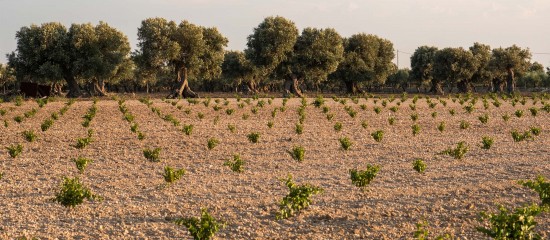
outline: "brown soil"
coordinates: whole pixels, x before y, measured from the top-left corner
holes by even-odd
[[[185,227],[174,225],[172,220],[179,217],[199,216],[201,208],[207,208],[212,215],[226,222],[226,227],[216,234],[217,239],[411,239],[416,228],[415,224],[426,219],[432,236],[448,233],[462,239],[481,239],[486,238],[475,230],[483,224],[477,220],[481,211],[496,212],[498,203],[513,208],[540,201],[536,193],[516,183],[519,179],[534,179],[538,174],[550,179],[550,114],[540,110],[535,118],[528,111],[533,105],[531,98],[525,106],[519,103],[514,107],[506,100],[499,109],[492,105],[485,111],[480,98],[473,113],[468,114],[459,103],[446,99],[448,106],[439,104],[432,110],[423,98],[416,103],[421,130],[419,135],[412,136],[411,99],[401,104],[396,114],[389,110],[399,99],[392,102],[377,115],[373,110],[374,106],[381,106],[381,101],[360,99],[359,104],[346,101],[358,114],[354,119],[346,113],[342,104],[325,99],[335,118],[329,122],[322,110],[311,105],[307,107],[303,134],[297,135],[294,131],[301,99],[291,99],[285,111],[272,118],[271,111],[282,106],[282,99],[274,99],[271,105],[267,104],[255,114],[250,111],[257,101],[238,109],[236,99],[229,99],[229,105],[214,111],[214,99],[208,108],[202,104],[190,105],[185,100],[179,101],[181,109],[157,99],[153,106],[187,124],[194,124],[192,136],[186,136],[181,129],[162,119],[137,100],[127,100],[126,105],[147,137],[140,142],[119,110],[116,101],[104,100],[98,101],[98,112],[90,127],[95,130],[94,140],[86,149],[73,148],[77,138],[85,137],[87,130],[80,125],[92,101],[78,101],[45,132],[40,131],[40,124],[65,104],[61,101],[49,103],[34,116],[18,124],[12,118],[38,106],[30,101],[17,108],[11,103],[0,103],[0,108],[10,110],[0,118],[0,173],[4,173],[0,183],[0,238],[7,239],[23,236],[47,239],[151,239],[191,238]],[[324,193],[314,196],[312,205],[294,217],[284,220],[275,220],[279,202],[289,191],[280,180],[291,173],[298,185],[307,183],[324,188]],[[70,211],[52,200],[64,176],[79,176],[84,184],[105,200],[99,202],[86,202]],[[365,191],[352,185],[348,171],[353,168],[364,169],[368,163],[382,166],[378,175]],[[164,188],[163,169],[166,165],[188,170],[181,180]],[[542,133],[531,141],[514,142],[510,133],[513,129],[525,132],[532,126],[541,127]],[[455,146],[460,141],[466,141],[470,150],[461,161],[438,153]],[[244,173],[235,173],[222,164],[237,152],[247,163]],[[545,238],[550,237],[550,213],[544,213],[536,218],[539,224],[536,229]],[[142,150],[147,147],[162,147],[161,163],[149,162],[143,157]],[[293,161],[287,152],[296,144],[306,148],[305,162]],[[95,160],[81,176],[71,159],[80,156]],[[17,143],[24,144],[23,153],[13,160],[4,147]],[[418,158],[424,159],[428,167],[423,175],[412,170],[412,162]],[[25,130],[34,130],[40,139],[28,144],[20,134]],[[496,141],[490,150],[480,149],[482,136],[490,136]],[[338,138],[349,137],[354,143],[349,151],[341,150]],[[377,143],[369,134],[380,129],[385,131],[383,142]],[[259,144],[250,143],[245,135],[258,131],[261,135]],[[219,139],[219,145],[211,150],[207,150],[207,140],[213,137]],[[488,124],[482,124],[477,118],[486,112],[490,117]],[[467,120],[471,125],[466,131],[459,128],[460,120]],[[436,127],[443,120],[446,124],[446,130],[441,134]],[[337,121],[343,124],[343,130],[337,133],[333,127]],[[518,109],[524,110],[524,116],[518,119],[513,113]],[[228,124],[234,124],[237,130],[232,134],[228,129]],[[500,117],[506,113],[511,116],[507,123]],[[392,127],[388,123],[389,116],[397,119]],[[227,108],[236,109],[232,116],[225,113]],[[363,119],[369,123],[366,130],[361,125]],[[275,127],[268,129],[267,121],[273,121]],[[206,116],[201,120],[196,116],[200,112]],[[455,109],[456,115],[450,116],[449,109]],[[8,120],[9,127],[3,127],[3,120]],[[367,104],[367,110],[360,109],[361,104]],[[539,108],[543,105],[538,101],[534,106]],[[243,113],[251,116],[243,121]],[[431,112],[439,113],[432,119]]]

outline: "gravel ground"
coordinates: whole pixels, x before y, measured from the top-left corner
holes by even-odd
[[[221,98],[218,105],[213,98],[208,108],[203,104],[191,105],[183,99],[175,105],[155,99],[152,105],[165,115],[171,114],[182,123],[177,127],[153,113],[147,105],[135,100],[127,100],[125,104],[146,136],[143,141],[138,140],[114,100],[100,100],[97,104],[98,111],[90,126],[94,131],[93,142],[84,149],[73,148],[77,138],[86,137],[87,129],[82,126],[83,117],[93,101],[78,101],[45,132],[39,128],[42,122],[65,105],[63,101],[52,102],[41,108],[32,100],[15,107],[13,103],[1,103],[0,108],[7,110],[0,122],[8,121],[9,127],[0,126],[0,173],[4,173],[0,183],[0,239],[11,239],[23,236],[47,239],[159,239],[190,238],[188,230],[171,222],[174,218],[199,216],[201,208],[207,208],[212,215],[226,222],[226,227],[217,233],[217,239],[412,239],[416,223],[426,220],[432,237],[447,233],[461,239],[485,239],[475,228],[483,225],[478,220],[480,211],[496,212],[498,204],[513,208],[540,201],[536,193],[517,184],[517,180],[534,178],[539,174],[550,180],[550,113],[540,110],[535,118],[527,110],[532,107],[542,108],[541,102],[528,99],[526,105],[500,100],[503,104],[497,109],[489,98],[489,107],[486,111],[480,98],[475,111],[469,115],[459,103],[446,98],[447,107],[440,103],[431,109],[424,98],[417,101],[415,111],[411,110],[412,98],[403,102],[396,113],[388,110],[400,102],[399,98],[382,108],[382,100],[360,99],[357,104],[348,98],[346,104],[358,113],[354,118],[350,117],[342,104],[326,97],[326,103],[334,117],[330,122],[321,109],[311,105],[307,107],[303,135],[294,133],[301,99],[289,99],[285,112],[277,111],[275,118],[270,115],[273,110],[282,106],[282,99],[276,97],[270,105],[267,98],[256,114],[250,112],[257,100],[239,109],[237,99],[228,99],[228,106]],[[290,174],[299,185],[307,183],[324,188],[324,192],[313,197],[312,205],[294,217],[284,220],[275,220],[279,202],[289,191],[280,180]],[[71,211],[52,200],[64,176],[79,176],[83,183],[104,199],[100,202],[86,202]],[[381,169],[374,181],[364,191],[352,185],[348,171],[353,168],[364,169],[368,163],[380,165]],[[530,141],[514,142],[510,133],[514,128],[523,132],[534,126],[542,128],[541,134]],[[461,141],[466,142],[470,149],[461,161],[439,153]],[[163,176],[164,166],[187,169],[183,178],[169,186],[165,186]],[[222,164],[237,153],[246,163],[244,173],[235,173]],[[550,212],[538,216],[536,231],[546,238],[550,238]],[[161,147],[161,163],[147,161],[141,152],[146,147]],[[299,144],[306,149],[305,160],[301,162],[294,161],[286,151]],[[80,175],[71,159],[81,156],[95,160]],[[5,147],[18,143],[24,146],[22,154],[14,159],[10,157]],[[412,169],[412,162],[419,157],[427,163],[426,172],[421,175]],[[34,108],[38,109],[36,115],[16,124],[12,118]],[[21,134],[25,130],[34,130],[39,140],[31,143],[25,141]],[[354,143],[349,151],[341,150],[339,142],[340,137],[349,137]],[[495,139],[492,148],[486,151],[480,147],[483,135]],[[417,112],[420,134],[413,136],[411,114]],[[382,129],[385,134],[382,142],[375,142],[369,133]],[[261,135],[259,143],[250,143],[246,135],[258,131]],[[183,124],[192,124],[193,132],[189,137],[181,131]],[[212,137],[220,141],[214,149],[208,151],[207,142]],[[477,118],[486,113],[490,116],[487,124],[482,124]],[[464,130],[459,127],[461,119],[470,122],[470,127]],[[344,128],[337,133],[332,126],[340,121]],[[445,122],[446,128],[442,133],[437,130],[439,122]],[[513,114],[517,109],[525,111],[520,119]],[[234,134],[228,130],[228,123],[237,126]],[[379,115],[373,111],[375,105],[383,109]],[[394,126],[387,123],[390,116],[395,118]],[[511,115],[507,123],[501,118],[504,114]],[[225,114],[228,108],[235,110],[232,115]],[[369,124],[365,130],[361,124],[364,120]],[[273,129],[267,126],[268,121],[273,121]],[[217,112],[213,108],[216,104],[222,108]],[[449,112],[450,108],[457,112],[453,117]],[[198,118],[199,113],[205,114],[203,119]],[[250,117],[244,121],[243,114]]]

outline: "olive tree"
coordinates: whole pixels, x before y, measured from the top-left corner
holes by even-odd
[[[348,93],[354,94],[360,91],[359,84],[364,83],[371,86],[379,84],[384,84],[387,78],[395,69],[392,60],[395,57],[393,45],[389,40],[381,38],[375,35],[360,33],[352,36],[344,40],[344,59],[339,65],[337,71],[333,74],[333,78],[344,82]]]
[[[411,57],[411,67],[410,78],[411,80],[420,84],[431,84],[431,88],[430,91],[435,93],[442,94],[443,92],[440,80],[434,78],[433,74],[434,56],[438,49],[439,48],[427,46],[419,46],[414,52]]]
[[[254,29],[252,34],[248,36],[247,47],[244,51],[246,58],[253,64],[260,78],[267,78],[273,75],[275,70],[283,61],[287,61],[291,55],[298,37],[298,30],[293,22],[277,15],[276,17],[268,17],[255,28]],[[256,91],[255,87],[259,80],[255,79],[248,87],[254,87],[250,90]]]
[[[516,83],[515,76],[526,72],[530,65],[531,54],[529,49],[523,49],[515,45],[507,48],[497,48],[492,50],[492,54],[489,66],[494,75],[493,85],[496,88],[493,90],[503,92],[504,90],[504,85],[507,84],[507,93],[513,93],[515,90],[515,85]]]
[[[224,60],[222,66],[222,73],[224,78],[229,80],[229,81],[235,88],[242,84],[246,84],[247,87],[247,91],[256,92],[256,87],[254,79],[256,75],[256,68],[252,64],[245,56],[243,52],[239,51],[227,51],[224,56]]]
[[[157,74],[166,70],[166,68],[171,70],[175,76],[171,93],[167,98],[188,97],[198,97],[198,95],[189,88],[189,79],[198,79],[207,80],[219,77],[221,74],[221,67],[224,57],[224,49],[227,45],[228,41],[216,28],[208,28],[196,25],[186,21],[177,24],[173,21],[168,21],[163,18],[150,18],[142,21],[141,25],[138,29],[138,45],[139,49],[137,53],[139,61],[138,66],[145,68],[144,72],[149,72],[149,74]]]
[[[460,47],[461,48],[445,48],[436,52],[434,56],[433,75],[434,79],[438,79],[446,83],[451,86],[456,83],[459,86],[468,86],[468,83],[477,69],[478,64],[471,52]],[[466,91],[467,87],[459,87],[459,91]]]
[[[404,92],[408,91],[407,90],[410,76],[410,70],[407,68],[403,69],[399,69],[394,73],[389,76],[387,81],[386,84],[390,85],[394,90],[398,90],[400,89]]]
[[[0,63],[0,86],[4,87],[3,88],[4,94],[6,93],[6,89],[7,85],[9,85],[15,83],[15,78],[13,69],[6,65]]]
[[[69,90],[67,97],[77,97],[81,95],[80,87],[78,81],[82,80],[86,82],[93,81],[99,83],[116,75],[117,69],[127,60],[130,49],[128,40],[124,34],[102,22],[95,26],[89,23],[85,24],[74,24],[68,29],[59,22],[44,23],[40,26],[34,25],[23,27],[16,33],[17,50],[8,55],[8,64],[14,68],[18,80],[31,80],[43,82],[54,82],[62,79],[67,82]]]
[[[475,44],[468,49],[472,52],[474,58],[477,63],[477,68],[470,80],[466,80],[463,85],[458,85],[459,91],[466,92],[471,92],[473,83],[481,83],[486,85],[490,85],[493,78],[493,73],[489,67],[489,63],[491,58],[491,46],[487,45],[476,42]]]

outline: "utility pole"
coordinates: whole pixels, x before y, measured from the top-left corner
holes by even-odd
[[[396,59],[397,57],[397,69],[399,69],[399,50],[397,50]]]

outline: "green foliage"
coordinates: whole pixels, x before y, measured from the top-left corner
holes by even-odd
[[[464,120],[461,120],[460,125],[460,129],[468,129],[470,125],[471,124]]]
[[[344,138],[339,138],[339,141],[342,149],[345,150],[349,150],[353,144],[353,142],[347,137],[342,137]]]
[[[538,109],[534,107],[530,108],[529,107],[529,111],[530,111],[532,116],[535,117],[537,115],[538,111]]]
[[[423,173],[425,171],[426,167],[426,165],[422,159],[417,159],[413,162],[412,166],[413,164],[413,169],[420,173]]]
[[[301,162],[304,160],[305,154],[305,148],[302,146],[294,146],[291,151],[288,151],[288,152],[294,160],[299,161],[297,162]]]
[[[531,126],[530,131],[534,136],[536,136],[540,135],[541,131],[542,131],[540,127],[532,127]]]
[[[502,118],[506,123],[510,118],[511,117],[507,114],[504,114],[503,116],[502,114]]]
[[[319,108],[324,105],[325,101],[323,98],[324,97],[320,95],[313,101],[313,105],[318,108]]]
[[[521,181],[517,182],[520,184],[533,190],[539,194],[539,198],[540,198],[542,202],[541,205],[543,206],[550,207],[550,182],[546,182],[544,177],[542,176],[538,176],[535,180]]]
[[[469,149],[468,145],[463,141],[462,141],[458,143],[456,148],[449,148],[442,152],[442,154],[451,156],[455,158],[456,159],[462,159]]]
[[[209,150],[210,150],[214,148],[219,144],[219,140],[215,138],[210,138],[209,140],[208,138],[207,146]]]
[[[411,126],[412,130],[413,136],[417,136],[415,135],[419,134],[420,130],[420,126],[417,124],[415,124]]]
[[[371,134],[371,135],[376,142],[381,142],[383,140],[384,132],[383,130],[378,130],[372,133]]]
[[[446,126],[445,122],[440,122],[440,123],[437,127],[437,129],[441,132],[443,132],[445,130]]]
[[[389,119],[388,117],[388,121],[389,125],[394,125],[395,121],[395,118],[394,117],[390,117]]]
[[[76,168],[78,169],[80,174],[83,174],[86,168],[89,163],[93,163],[93,160],[82,157],[77,157],[79,158],[74,158],[70,159],[76,164]]]
[[[298,124],[295,125],[295,130],[296,134],[302,134],[303,132],[303,125],[298,123]]]
[[[9,155],[13,158],[17,157],[21,153],[23,149],[23,145],[19,144],[15,145],[11,145],[5,148],[8,150]]]
[[[18,116],[20,115],[16,116],[12,119],[16,122],[19,123],[21,123],[23,121],[24,117],[22,116]]]
[[[165,182],[169,184],[174,182],[180,179],[185,173],[186,172],[185,169],[174,169],[168,166],[165,166],[163,175]]]
[[[249,134],[248,133],[247,137],[250,142],[254,143],[258,143],[260,137],[260,133],[257,132],[253,132]]]
[[[233,109],[226,109],[226,114],[228,115],[232,115],[233,114],[235,110]]]
[[[471,113],[475,110],[475,106],[473,105],[468,105],[463,108],[465,109],[467,113]]]
[[[501,205],[498,207],[500,212],[495,214],[483,212],[479,213],[481,217],[479,221],[482,222],[488,221],[488,228],[484,227],[476,227],[477,231],[482,233],[492,238],[501,240],[512,239],[542,239],[540,235],[533,231],[537,224],[534,218],[544,210],[535,204],[533,205],[515,209],[513,213],[512,213],[505,207]]]
[[[194,217],[188,218],[180,218],[175,220],[175,225],[182,225],[186,227],[191,235],[195,240],[208,240],[213,238],[213,237],[220,229],[225,227],[224,223],[216,219],[208,213],[207,209],[201,207],[201,215],[200,219]]]
[[[456,112],[454,109],[450,109],[449,112],[451,116],[454,116]]]
[[[480,148],[485,149],[490,149],[493,143],[493,139],[492,138],[487,136],[483,136],[482,139],[482,147]]]
[[[23,100],[24,100],[22,96],[18,95],[13,99],[13,101],[16,107],[17,106],[21,106],[23,104]]]
[[[78,149],[82,149],[84,148],[92,142],[92,138],[89,136],[85,138],[77,138],[77,141],[75,145],[73,145],[74,147]]]
[[[334,130],[338,132],[342,130],[342,123],[340,122],[336,122],[334,126]]]
[[[228,161],[224,162],[224,166],[229,166],[232,171],[240,173],[244,171],[244,167],[245,161],[241,159],[239,154],[234,154],[233,159],[234,160],[226,160]]]
[[[270,120],[267,124],[268,128],[270,128],[271,129],[274,125],[275,124],[271,121]]]
[[[519,142],[525,140],[531,139],[531,140],[535,138],[531,135],[531,131],[525,131],[523,134],[518,132],[518,131],[514,129],[511,133],[512,137],[513,138],[515,142]]]
[[[416,224],[416,230],[414,233],[413,237],[417,240],[429,240],[429,236],[430,234],[428,229],[429,225],[429,223],[425,220]],[[436,240],[449,240],[454,239],[448,234],[444,234],[446,235],[441,235],[434,238]]]
[[[61,185],[59,191],[55,195],[53,201],[61,204],[66,207],[73,208],[78,205],[82,204],[85,199],[89,201],[95,201],[97,200],[101,202],[102,198],[94,194],[86,187],[81,183],[78,177],[72,178],[64,177],[63,183]]]
[[[193,130],[193,126],[192,124],[188,125],[185,125],[184,123],[182,130],[185,134],[189,136],[190,135],[191,135]]]
[[[351,180],[353,184],[357,187],[363,188],[365,187],[373,181],[380,169],[380,165],[373,165],[367,164],[367,168],[364,170],[350,169],[349,171]]]
[[[229,131],[232,133],[234,133],[236,130],[236,126],[231,124],[227,124],[229,125],[227,126]]]
[[[484,115],[478,117],[479,121],[484,124],[485,124],[487,123],[489,118],[488,114],[484,114]]]
[[[38,137],[37,136],[34,132],[33,130],[25,130],[22,134],[26,141],[30,142],[34,142]]]
[[[411,113],[410,117],[413,122],[416,122],[418,119],[418,114],[416,112],[412,114]]]
[[[374,110],[376,114],[380,114],[381,110],[381,108],[379,107],[374,107]]]
[[[368,127],[368,121],[365,120],[361,122],[361,126],[365,129],[369,128]]]
[[[514,113],[517,118],[521,118],[523,115],[523,111],[521,110],[516,110],[515,113]]]
[[[161,148],[155,148],[153,149],[147,148],[143,150],[143,154],[146,159],[152,162],[160,162],[160,154]]]
[[[276,219],[285,219],[295,215],[299,213],[303,209],[308,208],[312,201],[311,197],[316,194],[322,193],[323,189],[319,187],[313,186],[309,184],[300,185],[296,185],[291,177],[290,173],[286,179],[282,179],[285,183],[289,190],[289,193],[280,201],[279,206],[279,211],[276,215]]]

